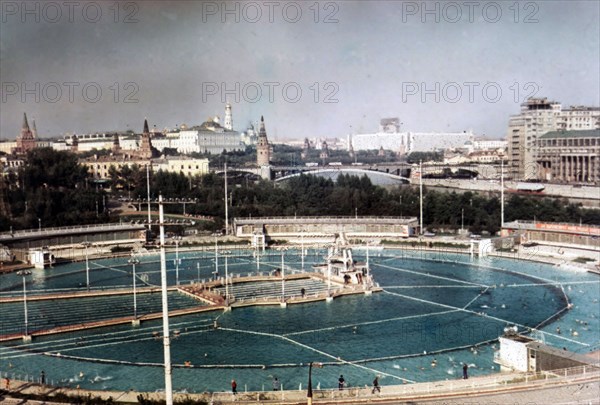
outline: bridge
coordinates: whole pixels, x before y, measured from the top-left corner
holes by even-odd
[[[410,182],[409,178],[393,174],[365,169],[361,169],[354,167],[342,167],[338,168],[332,167],[327,167],[325,168],[308,170],[285,175],[275,179],[275,182],[280,182],[285,181],[294,177],[298,177],[302,174],[323,176],[332,177],[341,173],[355,175],[359,176],[376,174],[387,178],[394,181],[406,183]]]
[[[333,165],[330,163],[324,166],[320,165],[314,166],[299,165],[293,166],[236,167],[228,168],[228,176],[249,174],[271,180],[280,181],[291,178],[302,173],[320,175],[324,173],[346,173],[362,175],[375,172],[383,175],[387,175],[393,180],[414,182],[419,177],[414,177],[414,173],[418,169],[418,165],[404,162],[388,162],[390,163],[367,164],[356,163],[352,164]],[[440,164],[422,164],[423,176],[444,176],[450,172],[455,174],[461,171],[470,176],[482,179],[499,179],[501,174],[501,165],[480,164],[466,165],[468,164],[453,165],[438,163]],[[223,174],[223,169],[213,171],[218,174]]]

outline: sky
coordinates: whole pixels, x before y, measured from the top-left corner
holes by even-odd
[[[224,118],[225,102],[231,102],[235,129],[241,131],[264,116],[270,140],[301,139],[305,137],[336,137],[377,131],[380,118],[399,117],[402,131],[436,132],[472,130],[476,135],[494,138],[505,137],[509,115],[519,113],[520,105],[528,96],[547,97],[566,105],[600,105],[600,1],[475,1],[471,2],[355,1],[166,1],[80,1],[73,5],[60,1],[2,1],[0,19],[0,139],[14,139],[20,131],[23,113],[35,121],[40,137],[131,129],[141,133],[144,118],[158,128],[198,125],[215,115]]]

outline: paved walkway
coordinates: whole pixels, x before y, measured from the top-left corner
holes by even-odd
[[[313,402],[321,404],[410,403],[463,405],[467,403],[478,404],[598,404],[600,396],[600,370],[596,369],[583,374],[570,374],[560,372],[543,374],[526,380],[522,373],[509,373],[471,378],[467,380],[448,380],[435,382],[389,386],[382,386],[381,394],[371,394],[371,387],[353,388],[341,391],[335,390],[314,390]],[[231,404],[249,403],[258,404],[306,404],[306,390],[274,392],[241,392],[235,396],[228,392],[221,392],[197,394],[174,394],[175,401],[185,399],[202,400],[210,403]],[[10,386],[11,391],[23,394],[52,395],[59,392],[72,396],[83,396],[100,397],[106,399],[110,397],[117,403],[136,403],[139,392],[131,391],[98,391],[70,388],[59,388],[18,381],[11,381]],[[143,393],[148,399],[164,399],[164,393]],[[19,403],[0,397],[1,403]],[[2,388],[6,387],[3,379]]]

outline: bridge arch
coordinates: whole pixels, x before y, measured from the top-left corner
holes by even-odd
[[[384,172],[355,168],[320,168],[291,174],[275,179],[275,182],[282,182],[302,174],[321,175],[330,173],[331,174],[338,174],[343,173],[348,174],[361,175],[365,174],[370,177],[371,176],[381,176],[397,181],[405,183],[410,181],[410,179],[405,177],[392,174]]]

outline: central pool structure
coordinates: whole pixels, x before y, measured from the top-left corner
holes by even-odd
[[[334,388],[341,373],[349,386],[364,387],[378,374],[382,385],[387,385],[461,378],[463,362],[469,364],[471,376],[500,372],[493,360],[498,338],[507,326],[516,325],[519,330],[556,347],[584,353],[600,348],[600,279],[597,275],[534,262],[487,257],[478,259],[466,255],[393,249],[369,251],[371,273],[383,291],[369,295],[342,296],[330,302],[321,301],[287,306],[253,306],[170,317],[173,388],[178,392],[228,391],[232,378],[238,382],[238,391],[269,391],[276,376],[285,389],[306,388],[309,362],[322,362],[325,367],[313,370],[313,388]],[[137,312],[142,321],[138,327],[129,324],[35,337],[30,343],[17,339],[0,345],[0,374],[23,379],[37,379],[43,369],[48,383],[53,385],[108,390],[160,391],[164,386],[162,320],[143,320],[144,314],[161,312],[161,292],[137,294]],[[79,262],[33,271],[26,279],[29,332],[106,319],[133,316],[133,294],[35,301],[34,295],[87,291],[85,262]],[[180,265],[175,262],[175,253],[167,256],[169,286],[176,285],[177,271],[181,286],[211,278],[215,269],[215,254],[211,251],[179,251]],[[132,289],[132,267],[125,258],[90,260],[90,286],[95,292],[118,288]],[[244,275],[258,270],[267,273],[281,266],[282,252],[268,250],[257,259],[253,250],[232,250],[228,252],[228,273]],[[161,285],[159,255],[137,255],[136,276],[138,288]],[[24,304],[19,301],[1,303],[0,335],[24,332]],[[311,265],[322,262],[326,251],[312,248],[303,259],[299,250],[285,250],[285,268],[310,270]],[[0,275],[0,298],[23,297],[23,278],[15,273]],[[169,294],[170,311],[201,305],[196,299],[173,290]],[[355,259],[365,260],[367,251],[354,249]],[[223,258],[218,258],[219,273],[224,276]]]

